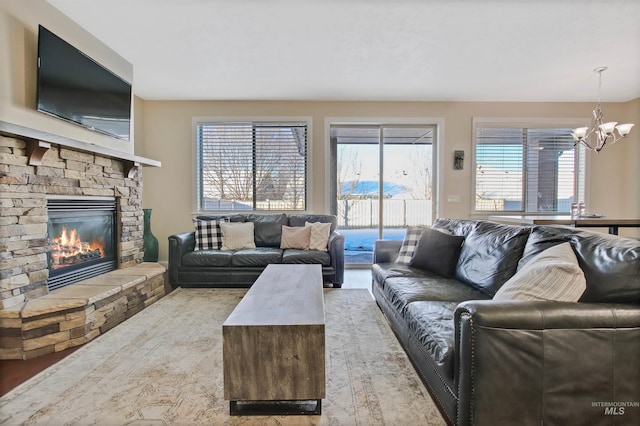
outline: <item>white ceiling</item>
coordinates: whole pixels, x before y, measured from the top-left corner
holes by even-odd
[[[609,66],[603,76],[602,101],[626,101],[640,97],[640,0],[224,0],[49,0],[50,3],[134,65],[134,94],[148,100],[353,100],[502,101],[596,101],[599,82],[594,67]]]

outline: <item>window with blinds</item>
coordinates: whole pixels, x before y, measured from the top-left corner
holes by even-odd
[[[475,211],[481,212],[566,213],[570,212],[571,203],[584,193],[584,182],[582,170],[584,166],[584,150],[574,146],[570,128],[527,127],[508,127],[493,123],[476,123],[475,148]]]
[[[307,132],[308,124],[304,122],[287,123],[273,122],[217,122],[196,124],[198,155],[198,196],[199,210],[209,211],[222,210],[305,210],[307,189]]]

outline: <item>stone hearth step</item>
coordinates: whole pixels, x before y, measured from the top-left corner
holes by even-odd
[[[0,310],[0,359],[28,359],[80,345],[93,339],[156,301],[165,295],[166,269],[158,263],[142,263],[135,266],[109,272],[53,291],[43,296],[26,301],[22,305]]]

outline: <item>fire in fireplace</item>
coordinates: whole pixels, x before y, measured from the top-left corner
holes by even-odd
[[[49,277],[47,284],[50,291],[54,289],[113,270],[117,268],[115,239],[116,233],[116,207],[114,199],[91,198],[71,199],[49,199],[47,205],[49,218],[48,223],[48,255]]]
[[[50,261],[49,268],[54,269],[63,268],[69,265],[74,265],[104,257],[104,243],[100,237],[99,241],[95,239],[90,242],[83,241],[76,228],[69,231],[63,226],[60,235],[53,238],[49,246],[50,254]]]

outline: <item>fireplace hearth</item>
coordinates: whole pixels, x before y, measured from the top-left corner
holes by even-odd
[[[47,258],[49,273],[47,285],[49,291],[117,269],[116,218],[116,200],[112,198],[91,197],[93,198],[76,198],[50,199],[47,202],[48,219],[47,228],[48,241]]]

